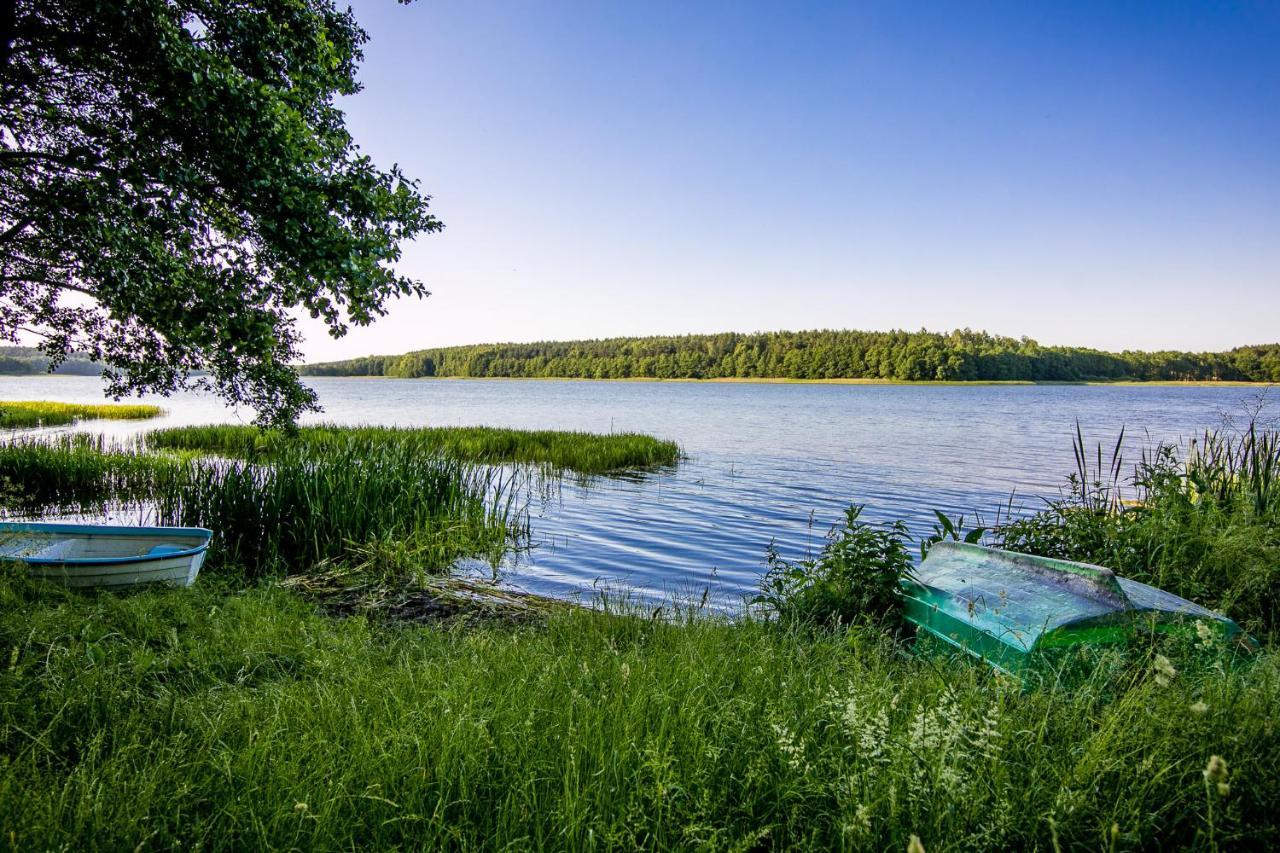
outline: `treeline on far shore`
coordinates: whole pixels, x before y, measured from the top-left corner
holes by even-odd
[[[0,347],[0,375],[31,375],[49,373],[49,358],[40,350],[33,347]],[[102,366],[77,353],[73,353],[70,357],[59,365],[53,372],[62,375],[85,375],[96,376],[102,373]]]
[[[299,369],[304,376],[598,378],[713,379],[727,378],[864,379],[908,381],[1221,381],[1280,382],[1280,343],[1244,347],[1213,353],[1123,351],[1116,353],[1076,347],[1043,346],[1027,338],[1013,339],[965,329],[948,333],[892,331],[876,332],[822,330],[742,334],[738,333],[460,346],[308,365]]]

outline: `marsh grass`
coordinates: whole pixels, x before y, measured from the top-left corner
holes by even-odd
[[[163,429],[148,434],[146,441],[152,448],[200,451],[250,459],[268,457],[300,447],[315,450],[338,447],[355,454],[390,447],[421,454],[444,454],[462,461],[486,464],[526,464],[590,475],[623,472],[636,469],[675,465],[682,455],[677,443],[634,433],[600,434],[566,431],[538,431],[480,427],[443,427],[423,428],[319,426],[302,427],[293,435],[259,429],[251,426],[212,425]]]
[[[137,404],[100,404],[92,405],[38,401],[0,401],[0,429],[13,429],[64,425],[87,419],[143,420],[159,416],[163,410],[156,406]]]
[[[1116,661],[1071,684],[1020,689],[979,667],[938,657],[912,659],[871,633],[793,631],[757,621],[673,620],[565,608],[532,626],[495,623],[459,628],[394,627],[368,618],[329,619],[279,588],[150,590],[124,596],[74,594],[7,573],[0,576],[0,807],[5,840],[17,849],[171,847],[499,849],[905,849],[912,833],[930,850],[1105,847],[1115,824],[1120,848],[1208,846],[1210,827],[1222,847],[1264,849],[1278,838],[1280,661],[1269,651],[1244,666],[1220,666],[1215,655],[1173,660],[1177,675],[1160,685],[1150,656]],[[1203,771],[1215,754],[1230,766],[1230,794],[1207,800]]]
[[[520,489],[511,475],[437,454],[424,454],[396,443],[364,448],[351,445],[282,448],[267,461],[163,455],[113,447],[101,438],[75,436],[52,440],[26,439],[0,446],[0,501],[10,515],[29,517],[126,511],[155,524],[208,527],[215,532],[206,570],[235,572],[247,579],[302,572],[324,560],[338,559],[369,542],[395,540],[409,547],[423,571],[442,572],[460,556],[483,556],[495,563],[507,549],[527,534],[527,517],[519,501]]]
[[[1035,515],[1003,524],[993,531],[993,543],[1009,549],[1105,565],[1121,574],[1170,591],[1231,616],[1256,635],[1273,636],[1280,630],[1280,434],[1251,424],[1240,430],[1209,430],[1188,441],[1149,446],[1131,469],[1124,466],[1118,441],[1108,458],[1101,449],[1088,454],[1078,431],[1076,441],[1077,472],[1070,478],[1068,492]]]

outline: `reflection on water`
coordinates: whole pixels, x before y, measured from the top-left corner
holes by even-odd
[[[789,559],[820,547],[824,533],[849,502],[865,503],[867,520],[905,519],[916,534],[930,531],[934,510],[990,518],[1014,496],[1014,508],[1035,509],[1043,496],[1054,495],[1073,466],[1071,440],[1078,419],[1088,441],[1113,441],[1124,425],[1128,458],[1136,459],[1144,442],[1174,439],[1220,423],[1226,414],[1240,414],[1257,390],[1245,388],[1094,386],[898,386],[316,378],[311,381],[327,411],[309,421],[406,425],[487,425],[524,428],[646,432],[678,441],[690,458],[674,469],[583,481],[569,477],[558,488],[530,490],[530,509],[535,546],[503,568],[505,579],[534,590],[563,595],[588,592],[601,584],[652,596],[678,594],[699,597],[708,586],[717,602],[732,605],[754,592],[770,541]],[[251,414],[227,410],[212,398],[181,395],[157,400],[170,414],[153,422],[90,422],[83,427],[122,437],[159,426],[251,420]],[[101,401],[98,380],[80,377],[0,377],[0,399],[40,399],[80,402]]]

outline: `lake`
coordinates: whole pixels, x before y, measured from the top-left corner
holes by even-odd
[[[1266,392],[1246,387],[1085,386],[929,386],[513,380],[428,380],[308,378],[327,411],[306,421],[414,426],[487,425],[524,428],[643,432],[678,441],[690,458],[674,470],[529,491],[534,546],[500,568],[503,581],[534,591],[563,596],[590,595],[601,586],[655,600],[671,595],[698,597],[707,589],[715,605],[732,609],[755,590],[770,541],[791,559],[820,548],[825,533],[849,503],[866,504],[864,517],[874,521],[907,520],[913,533],[928,534],[935,510],[990,519],[1003,507],[1029,512],[1057,493],[1074,466],[1071,442],[1078,419],[1089,443],[1103,441],[1109,453],[1121,428],[1126,427],[1125,456],[1136,461],[1145,443],[1185,437],[1230,418],[1246,419],[1250,403]],[[79,428],[122,436],[159,426],[251,420],[251,414],[230,410],[211,397],[186,394],[153,400],[170,411],[164,418],[142,423],[88,422]],[[95,377],[0,377],[0,398],[101,402],[101,385]]]

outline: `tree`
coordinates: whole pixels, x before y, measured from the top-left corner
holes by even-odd
[[[329,0],[0,0],[0,338],[12,341],[33,333],[55,365],[76,350],[106,364],[110,395],[206,386],[232,402],[252,405],[263,423],[289,423],[317,402],[292,369],[300,339],[289,310],[305,309],[336,337],[385,313],[388,299],[428,294],[423,284],[393,271],[403,241],[443,227],[428,211],[428,198],[396,167],[381,171],[355,146],[334,99],[360,90],[354,75],[367,38],[349,11],[339,12]]]

